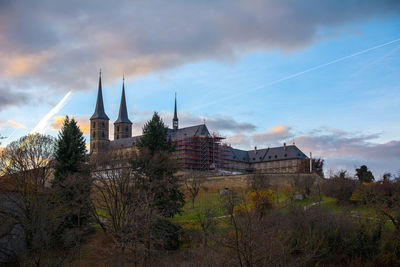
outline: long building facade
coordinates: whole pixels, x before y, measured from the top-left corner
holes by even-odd
[[[174,115],[172,122],[172,128],[168,128],[167,134],[176,144],[176,150],[173,155],[175,156],[183,169],[188,170],[199,170],[203,171],[218,170],[223,170],[235,172],[253,172],[286,173],[302,172],[299,167],[303,161],[309,158],[295,146],[285,146],[265,149],[246,151],[233,148],[223,143],[224,138],[214,133],[210,133],[205,123],[188,127],[179,128],[179,122],[177,108],[176,96],[175,95]],[[108,160],[123,161],[132,157],[136,150],[136,143],[141,136],[132,136],[132,123],[128,116],[126,101],[124,80],[123,80],[120,106],[118,117],[114,123],[114,140],[110,140],[109,135],[109,118],[106,113],[104,107],[102,91],[101,73],[100,72],[97,98],[95,110],[90,119],[90,150],[91,154],[97,154],[100,152],[106,152]]]

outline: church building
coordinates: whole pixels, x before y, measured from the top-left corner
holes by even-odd
[[[207,171],[212,170],[222,170],[236,172],[290,173],[303,172],[300,167],[305,165],[305,162],[309,160],[307,156],[298,148],[294,145],[269,148],[256,150],[257,148],[248,151],[236,149],[222,143],[224,138],[214,133],[210,133],[205,123],[188,127],[179,128],[179,124],[176,95],[175,94],[174,112],[174,116],[172,120],[172,128],[168,128],[167,134],[176,144],[176,150],[174,154],[183,169]],[[140,136],[132,136],[132,123],[128,116],[125,93],[124,79],[123,78],[120,106],[118,116],[114,124],[114,139],[110,141],[109,134],[109,118],[106,113],[104,107],[102,91],[101,73],[100,73],[97,98],[95,110],[90,119],[90,151],[92,155],[101,152],[106,152],[110,160],[127,160],[132,156],[136,149],[136,143]]]

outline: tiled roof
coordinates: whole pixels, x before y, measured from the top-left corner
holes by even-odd
[[[204,136],[211,137],[211,136],[206,126],[207,125],[202,124],[200,125],[199,125],[188,127],[177,129],[179,130],[168,129],[168,134],[171,138],[172,140],[181,138],[199,136]]]
[[[270,148],[249,150],[250,151],[241,150],[230,147],[227,150],[227,159],[234,161],[237,161],[249,163],[253,163],[271,161],[279,160],[292,159],[306,159],[307,157],[297,146],[293,145],[288,146],[274,147]]]

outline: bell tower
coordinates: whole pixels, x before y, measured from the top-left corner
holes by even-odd
[[[90,119],[90,153],[100,152],[106,150],[109,142],[109,119],[104,110],[102,91],[101,72],[100,70],[99,79],[98,92],[96,105],[94,113]]]
[[[117,119],[114,123],[114,140],[131,137],[132,135],[132,122],[129,120],[128,115],[126,103],[125,93],[124,82],[125,79],[123,77],[122,92],[120,106],[118,118]]]

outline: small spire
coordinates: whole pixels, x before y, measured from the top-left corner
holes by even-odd
[[[123,79],[122,92],[120,105],[119,114],[117,120],[113,123],[127,123],[131,124],[133,123],[129,120],[128,115],[126,103],[125,93],[124,84],[125,79],[123,74]]]
[[[173,130],[178,130],[178,123],[177,110],[177,106],[176,91],[175,93],[175,101],[174,110],[173,125]]]
[[[105,112],[104,108],[102,92],[101,72],[101,69],[100,68],[99,77],[98,93],[97,98],[96,105],[94,113],[90,119],[105,119],[109,120],[109,119]]]

